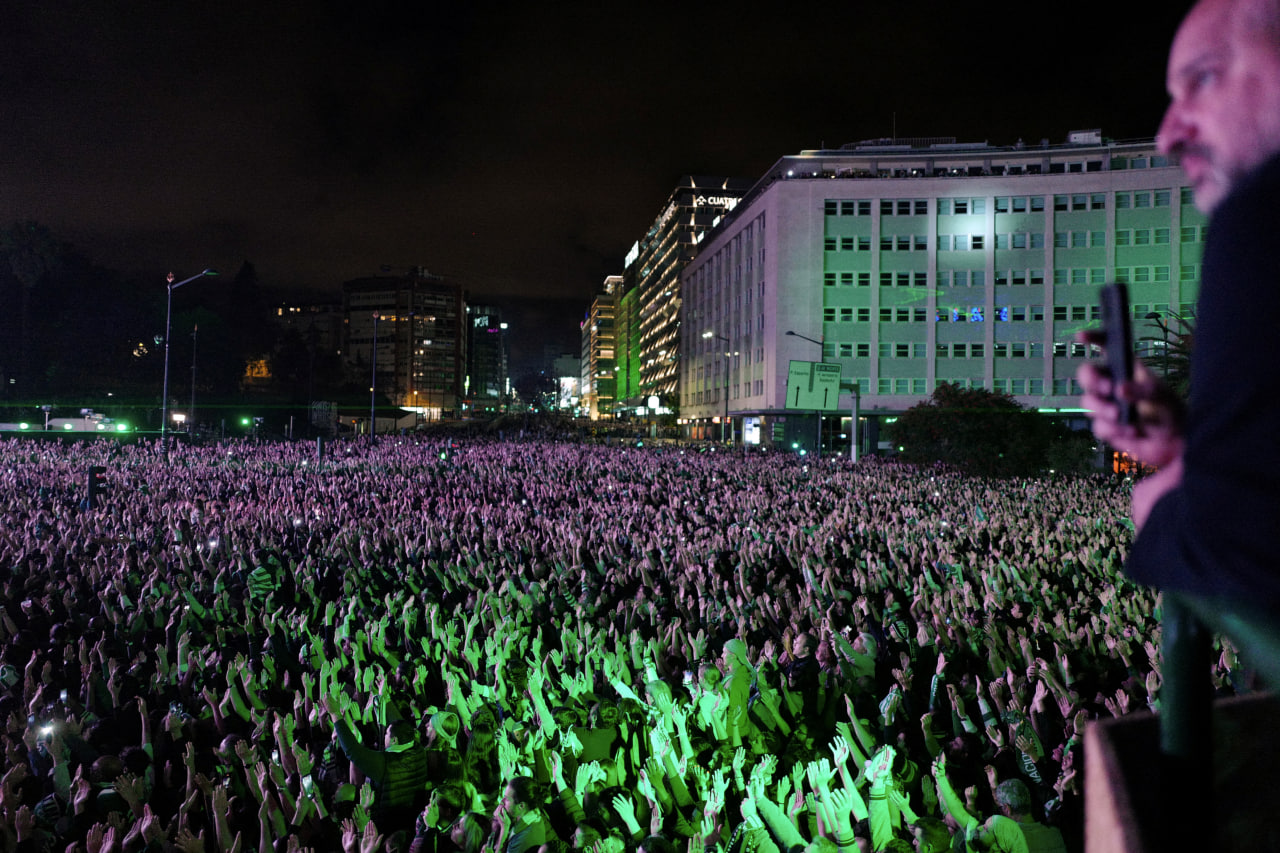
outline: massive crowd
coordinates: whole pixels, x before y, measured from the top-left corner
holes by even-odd
[[[1127,484],[1108,477],[989,481],[877,461],[810,460],[774,453],[587,446],[549,441],[384,439],[375,444],[338,443],[318,459],[315,445],[237,443],[172,449],[166,461],[155,446],[0,440],[0,693],[5,769],[0,782],[0,850],[403,851],[450,853],[746,851],[956,849],[1082,849],[1081,735],[1088,720],[1151,706],[1159,699],[1158,600],[1118,574],[1129,537]],[[92,508],[84,503],[88,465],[105,465],[109,489]],[[1225,692],[1240,673],[1229,647],[1214,674]]]

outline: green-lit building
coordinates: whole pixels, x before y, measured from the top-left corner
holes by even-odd
[[[1078,404],[1074,373],[1086,353],[1073,334],[1098,320],[1098,287],[1111,279],[1129,282],[1136,338],[1157,336],[1154,318],[1190,314],[1196,298],[1205,225],[1178,168],[1156,152],[1152,141],[1112,142],[1097,131],[1081,131],[1062,144],[997,146],[938,139],[863,142],[834,150],[807,151],[780,159],[705,239],[682,275],[680,404],[685,436],[718,439],[726,402],[734,434],[766,443],[783,432],[776,426],[814,417],[786,406],[788,369],[792,361],[839,364],[845,387],[825,429],[848,437],[855,381],[860,397],[861,435],[875,435],[875,423],[925,399],[941,381],[1008,392],[1026,406],[1068,413]]]

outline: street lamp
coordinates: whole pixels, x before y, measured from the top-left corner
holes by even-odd
[[[791,330],[787,330],[784,335],[797,337],[814,344],[819,347],[820,363],[823,363],[825,356],[825,348],[822,340],[816,340],[800,334]],[[821,410],[817,410],[816,414],[817,426],[817,433],[815,451],[815,456],[819,459],[821,455],[822,437],[822,414]]]
[[[207,268],[195,275],[175,283],[175,276],[171,271],[167,277],[167,299],[166,322],[164,340],[165,349],[162,394],[161,433],[161,445],[162,453],[167,457],[168,392],[172,294],[175,289],[205,276],[218,276],[217,270]]]
[[[380,312],[375,311],[372,316],[373,320],[373,332],[371,362],[371,379],[370,424],[369,443],[373,445],[375,441],[376,427],[376,400],[377,366],[378,324],[380,316]]]
[[[197,347],[198,325],[193,325],[192,340],[193,344],[192,355],[191,401],[188,416],[188,430],[189,440],[195,440],[196,423],[195,414],[196,392],[196,374],[197,366],[196,357]]]
[[[726,440],[725,432],[729,417],[728,411],[730,386],[728,358],[738,353],[731,352],[726,349],[725,353],[724,372],[724,414],[722,420],[721,439],[722,443],[732,443]],[[701,334],[704,339],[715,339],[729,345],[729,338],[709,330]]]

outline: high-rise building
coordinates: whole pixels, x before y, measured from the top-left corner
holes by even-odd
[[[343,304],[346,321],[345,363],[353,381],[374,381],[374,358],[376,338],[376,387],[397,406],[414,411],[429,421],[456,413],[466,361],[467,341],[464,325],[464,293],[459,286],[419,268],[404,276],[379,276],[348,281],[343,286]]]
[[[699,241],[752,185],[749,179],[701,176],[685,176],[671,193],[658,216],[627,256],[625,265],[626,291],[635,290],[635,308],[628,335],[628,354],[639,362],[633,368],[638,375],[638,387],[622,402],[629,406],[644,406],[648,396],[656,395],[668,406],[675,402],[678,374],[681,270],[696,255]]]
[[[605,279],[601,292],[595,297],[581,326],[581,407],[584,413],[593,420],[612,418],[616,391],[616,380],[614,375],[616,343],[614,324],[617,305],[623,283],[622,276],[610,276]]]
[[[507,337],[507,323],[502,320],[501,310],[493,306],[468,305],[466,309],[468,334],[466,396],[470,413],[479,417],[495,415],[505,410],[511,394],[508,366]]]
[[[1154,338],[1153,318],[1190,314],[1197,291],[1205,219],[1194,207],[1181,173],[1148,142],[1105,142],[1099,131],[1073,132],[1067,144],[1000,147],[944,139],[859,143],[836,150],[807,151],[780,159],[706,239],[682,277],[681,408],[686,436],[718,438],[726,404],[736,432],[767,437],[780,431],[760,428],[805,416],[786,406],[790,362],[839,364],[846,385],[838,403],[845,437],[855,381],[868,427],[927,398],[941,381],[1010,393],[1025,406],[1065,412],[1078,405],[1074,372],[1087,352],[1073,335],[1099,320],[1098,289],[1105,281],[1128,281],[1136,336]]]

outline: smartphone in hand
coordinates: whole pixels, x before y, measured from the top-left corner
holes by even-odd
[[[1126,285],[1122,281],[1105,285],[1100,291],[1101,313],[1105,338],[1104,345],[1107,370],[1115,384],[1132,380],[1134,373],[1134,358],[1129,303]],[[1127,401],[1116,398],[1119,422],[1131,425],[1134,421],[1134,411]]]

